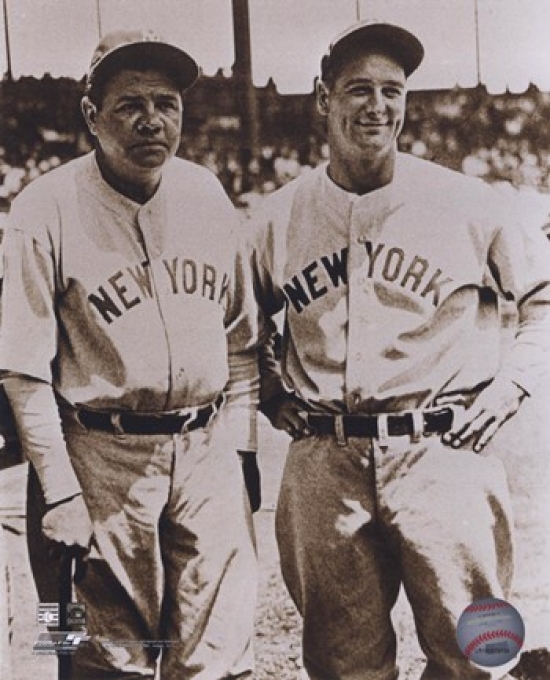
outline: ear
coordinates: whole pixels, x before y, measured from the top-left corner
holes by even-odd
[[[324,82],[320,78],[316,78],[315,84],[315,88],[317,107],[320,114],[324,116],[327,116],[329,112],[329,92],[328,88]]]
[[[95,104],[86,96],[84,96],[81,101],[81,109],[85,120],[91,134],[95,136],[96,134],[96,128],[97,108]]]

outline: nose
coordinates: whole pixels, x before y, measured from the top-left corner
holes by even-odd
[[[371,92],[366,104],[369,115],[378,115],[384,113],[385,109],[385,99],[381,90],[379,89],[373,89]]]
[[[149,102],[145,107],[137,122],[137,128],[138,132],[146,134],[152,134],[161,130],[162,124],[159,113],[153,103]]]

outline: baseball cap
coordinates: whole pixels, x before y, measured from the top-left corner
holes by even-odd
[[[120,30],[111,32],[102,37],[93,54],[87,77],[87,87],[106,79],[123,68],[131,68],[137,66],[159,66],[169,74],[180,87],[182,91],[188,89],[196,80],[201,72],[194,59],[183,50],[167,42],[157,34],[152,31],[136,30]]]
[[[417,69],[424,57],[424,47],[417,37],[405,29],[393,24],[369,21],[363,21],[353,25],[337,36],[331,43],[321,62],[321,78],[325,79],[326,75],[337,65],[341,63],[359,48],[364,47],[372,47],[379,48],[389,54],[401,64],[407,77]]]

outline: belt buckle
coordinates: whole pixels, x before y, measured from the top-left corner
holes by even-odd
[[[411,435],[411,442],[418,443],[425,434],[424,427],[425,429],[424,411],[417,409],[410,411],[412,419],[413,427],[413,431]]]
[[[347,445],[347,441],[344,424],[344,416],[341,414],[336,414],[334,417],[335,437],[339,446],[343,447]]]
[[[389,436],[388,422],[389,414],[384,413],[377,416],[377,435],[379,446],[384,449],[388,448],[390,443],[389,440],[390,434]]]

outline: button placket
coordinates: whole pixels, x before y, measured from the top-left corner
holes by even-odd
[[[361,401],[376,394],[377,386],[376,378],[378,357],[375,336],[377,321],[375,317],[377,305],[374,279],[369,277],[369,260],[365,244],[370,240],[376,242],[383,230],[385,221],[384,216],[389,214],[389,207],[391,199],[391,188],[385,187],[366,196],[359,197],[352,203],[350,219],[349,272],[348,327],[348,351],[346,369],[346,387],[349,394],[361,394]],[[347,402],[353,404],[353,398]]]
[[[174,376],[177,370],[173,362],[174,353],[171,344],[171,336],[170,327],[166,320],[170,318],[166,313],[165,306],[166,302],[165,295],[166,285],[162,283],[166,281],[166,264],[161,258],[164,247],[164,219],[162,210],[158,211],[148,204],[139,209],[136,220],[136,224],[139,231],[149,268],[153,295],[160,319],[164,329],[167,384],[167,394],[166,403],[168,403],[175,380]],[[156,347],[157,352],[161,351],[162,347]]]
[[[157,259],[161,254],[158,247],[158,243],[154,237],[155,231],[155,226],[152,219],[152,212],[150,208],[141,208],[139,212],[138,211],[137,221],[146,253],[149,259]]]
[[[367,240],[366,229],[368,225],[365,220],[363,211],[356,211],[356,202],[352,207],[350,225],[348,315],[348,349],[346,367],[346,386],[349,394],[348,407],[352,410],[356,410],[370,390],[369,378],[368,341],[368,317],[365,313],[370,292],[370,283],[367,273],[367,256],[364,244]]]

